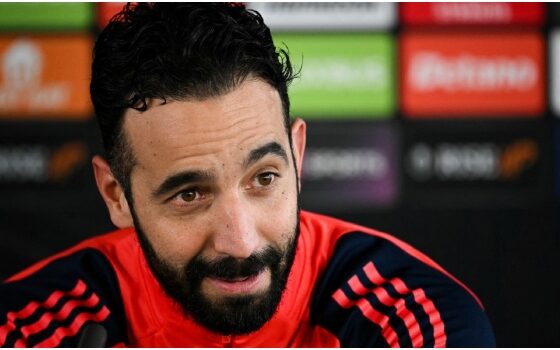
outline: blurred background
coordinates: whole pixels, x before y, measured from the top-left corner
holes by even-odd
[[[273,31],[275,44],[288,48],[294,64],[301,68],[301,78],[291,86],[292,114],[308,121],[308,146],[303,172],[303,208],[326,213],[392,233],[428,254],[474,290],[484,303],[501,347],[560,346],[559,218],[560,201],[560,4],[545,3],[439,3],[250,3],[246,6],[259,10]],[[91,236],[114,229],[95,187],[90,160],[93,154],[104,154],[89,98],[89,82],[92,44],[101,29],[123,3],[0,3],[0,278],[5,278],[36,261]]]

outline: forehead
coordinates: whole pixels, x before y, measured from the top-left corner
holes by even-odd
[[[145,113],[130,109],[125,113],[123,127],[138,164],[147,166],[156,159],[162,166],[164,162],[199,161],[206,156],[214,156],[226,153],[243,153],[265,141],[280,141],[287,138],[284,123],[282,105],[278,92],[270,85],[260,80],[247,80],[226,95],[200,100],[170,101],[162,105],[155,100]]]

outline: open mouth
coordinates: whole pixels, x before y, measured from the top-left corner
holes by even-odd
[[[265,271],[261,271],[261,272],[248,276],[239,277],[231,279],[225,279],[214,277],[206,277],[206,279],[212,287],[220,293],[231,294],[246,294],[253,293],[261,289],[264,284],[266,277]]]
[[[241,277],[230,279],[220,279],[226,282],[231,282],[229,283],[237,282],[241,282],[249,279],[250,278],[255,276],[256,275],[251,275],[249,276]]]

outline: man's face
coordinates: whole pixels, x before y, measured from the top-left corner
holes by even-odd
[[[187,314],[209,329],[226,334],[247,333],[260,328],[273,314],[280,299],[294,255],[298,228],[298,185],[293,155],[283,121],[282,105],[277,91],[263,81],[247,80],[227,95],[203,100],[171,101],[161,106],[157,101],[144,113],[130,110],[125,114],[124,129],[136,160],[131,176],[132,199],[128,199],[137,232],[152,270],[164,288],[183,308]],[[295,158],[299,161],[301,154],[296,150]]]

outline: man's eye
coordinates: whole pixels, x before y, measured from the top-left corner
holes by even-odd
[[[196,190],[192,189],[194,190],[187,190],[180,193],[179,196],[181,199],[182,200],[186,202],[192,202],[199,198],[199,194]]]
[[[264,173],[257,176],[257,181],[259,186],[264,186],[262,187],[268,186],[273,182],[276,176],[275,174],[268,172],[270,173]]]

